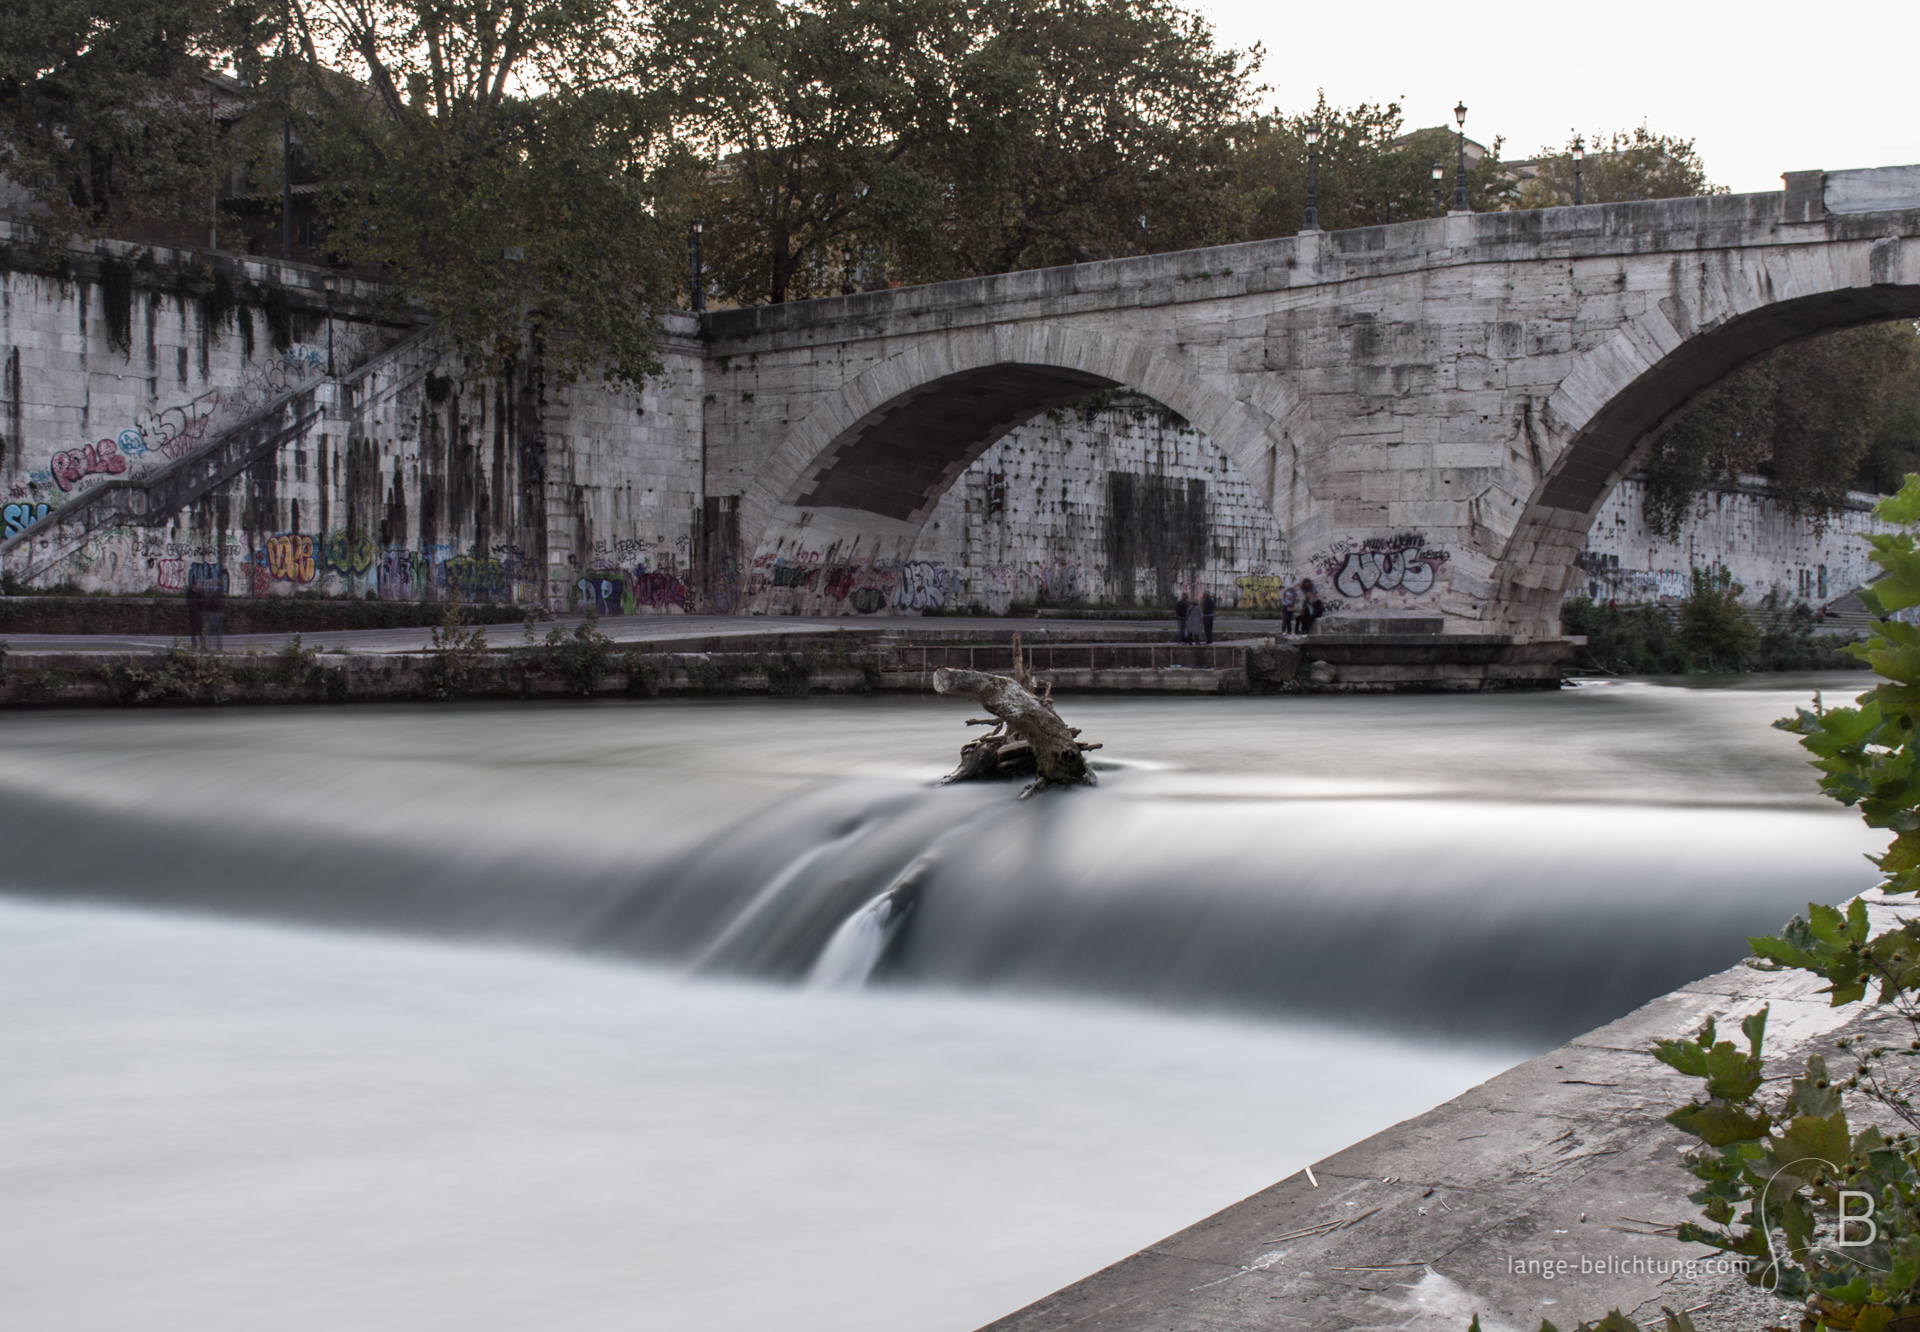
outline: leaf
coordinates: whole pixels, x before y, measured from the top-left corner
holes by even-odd
[[[1710,1146],[1718,1147],[1761,1139],[1772,1125],[1770,1117],[1764,1113],[1757,1115],[1723,1101],[1711,1101],[1704,1105],[1692,1102],[1668,1114],[1664,1120],[1684,1132],[1700,1138]]]
[[[1841,1094],[1832,1087],[1824,1060],[1818,1054],[1808,1057],[1806,1075],[1792,1083],[1790,1105],[1800,1115],[1825,1119],[1841,1108]]]

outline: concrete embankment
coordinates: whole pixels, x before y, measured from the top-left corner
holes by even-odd
[[[424,645],[421,632],[321,650],[281,638],[209,653],[138,642],[12,639],[0,666],[0,706],[120,706],[164,703],[374,701],[436,698],[509,699],[564,697],[788,695],[932,691],[932,675],[943,666],[1003,672],[1012,670],[1015,631],[1026,634],[1021,650],[1035,675],[1059,692],[1218,694],[1240,693],[1451,691],[1556,687],[1572,640],[1520,643],[1501,636],[1330,634],[1297,640],[1229,628],[1212,644],[1178,644],[1160,626],[1025,626],[938,621],[913,631],[779,628],[753,632],[692,632],[624,640],[561,630],[558,639],[500,649],[479,641],[439,648]]]
[[[1749,1332],[1798,1325],[1799,1309],[1751,1286],[1712,1250],[1673,1239],[1672,1226],[1701,1218],[1686,1196],[1698,1184],[1683,1168],[1682,1155],[1695,1141],[1663,1122],[1699,1085],[1650,1058],[1655,1039],[1690,1035],[1710,1015],[1737,1031],[1737,1019],[1769,1004],[1767,1076],[1799,1072],[1810,1052],[1831,1055],[1836,1037],[1898,1020],[1885,1010],[1829,1007],[1816,979],[1799,972],[1765,973],[1738,966],[1675,991],[1548,1054],[1529,1060],[1436,1109],[1377,1134],[1084,1279],[990,1325],[984,1332],[1150,1332],[1282,1328],[1305,1332],[1462,1332],[1476,1312],[1486,1332],[1536,1332],[1543,1318],[1566,1330],[1618,1307],[1645,1326],[1659,1325],[1661,1306],[1690,1311],[1700,1332]],[[1920,910],[1868,895],[1876,931]]]

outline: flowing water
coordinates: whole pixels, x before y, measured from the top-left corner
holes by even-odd
[[[1534,1053],[1741,956],[1743,936],[1872,884],[1873,835],[1816,795],[1794,740],[1766,726],[1819,688],[1853,693],[1864,675],[1620,684],[1508,697],[1066,700],[1062,710],[1105,746],[1100,787],[1015,802],[1013,786],[940,787],[970,705],[890,699],[9,715],[0,729],[0,1302],[7,1327],[43,1329],[922,1329],[964,1332]]]

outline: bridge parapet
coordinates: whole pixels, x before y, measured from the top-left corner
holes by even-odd
[[[1920,312],[1920,167],[1792,174],[1784,191],[1447,217],[710,314],[708,318],[708,490],[741,494],[742,558],[765,570],[791,563],[903,568],[933,504],[972,459],[1019,421],[1108,384],[1152,396],[1211,436],[1268,504],[1286,536],[1293,566],[1278,573],[1340,579],[1342,614],[1412,613],[1440,617],[1449,632],[1554,636],[1561,593],[1595,511],[1667,423],[1697,394],[1754,356],[1801,335]],[[1425,570],[1413,580],[1386,575],[1398,560]]]

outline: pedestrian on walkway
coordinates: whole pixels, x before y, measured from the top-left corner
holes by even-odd
[[[1185,643],[1189,641],[1187,627],[1188,615],[1191,605],[1187,592],[1183,589],[1180,593],[1174,607],[1174,615],[1179,643]]]
[[[1183,638],[1183,642],[1199,644],[1205,629],[1205,617],[1203,613],[1203,601],[1191,599],[1188,603]]]
[[[1208,590],[1204,592],[1200,603],[1205,642],[1209,644],[1213,642],[1216,605],[1212,592]]]
[[[1304,597],[1298,582],[1289,582],[1281,594],[1280,603],[1282,612],[1281,625],[1281,634],[1290,635],[1298,632]]]
[[[214,650],[223,650],[224,605],[225,593],[225,570],[220,569],[204,583],[202,619],[205,629],[206,646]]]
[[[1325,605],[1318,593],[1311,578],[1301,580],[1299,587],[1302,598],[1302,604],[1298,625],[1298,632],[1303,635],[1311,634],[1315,622],[1325,614]]]
[[[204,647],[204,620],[205,598],[201,580],[197,577],[189,580],[185,595],[187,616],[188,640],[196,649]]]

